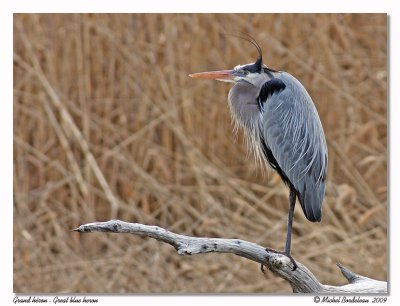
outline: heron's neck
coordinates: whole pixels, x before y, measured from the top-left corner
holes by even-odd
[[[230,90],[228,98],[229,105],[236,132],[240,126],[248,137],[245,137],[249,151],[255,156],[257,160],[261,161],[262,157],[260,154],[259,142],[261,130],[261,113],[258,104],[259,89],[250,83],[244,82],[238,82]]]

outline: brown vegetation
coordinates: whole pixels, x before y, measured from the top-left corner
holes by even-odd
[[[228,68],[255,60],[256,52],[250,44],[223,34],[244,31],[254,36],[263,48],[266,64],[272,68],[288,71],[301,80],[314,99],[328,140],[329,158],[328,184],[322,223],[309,223],[296,206],[292,244],[293,256],[308,266],[323,283],[340,284],[343,280],[334,262],[340,262],[357,273],[385,281],[387,274],[387,39],[386,14],[343,15],[313,14],[158,14],[90,15],[14,15],[14,292],[160,292],[191,293],[196,292],[281,293],[290,292],[290,287],[272,274],[264,277],[256,263],[230,255],[212,254],[180,258],[171,247],[150,239],[110,234],[80,235],[69,231],[80,224],[117,218],[126,221],[157,225],[188,235],[246,239],[278,250],[284,247],[289,192],[272,170],[266,175],[246,153],[241,133],[235,142],[226,100],[230,85],[188,78],[188,73]]]

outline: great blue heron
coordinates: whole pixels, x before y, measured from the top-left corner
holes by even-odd
[[[274,70],[263,64],[261,48],[254,39],[250,38],[243,38],[253,44],[257,48],[258,56],[256,62],[244,65],[239,65],[230,70],[213,71],[190,74],[194,78],[214,79],[235,84],[230,90],[228,98],[230,110],[235,123],[242,127],[251,149],[255,155],[278,172],[283,181],[290,188],[289,199],[289,209],[286,241],[284,254],[288,256],[293,263],[293,271],[297,266],[291,255],[291,238],[293,215],[295,204],[297,198],[307,219],[312,222],[320,222],[322,215],[322,203],[324,198],[328,157],[325,136],[317,111],[311,98],[306,90],[298,80],[287,72]]]

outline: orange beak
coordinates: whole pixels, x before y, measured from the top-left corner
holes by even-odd
[[[217,71],[203,72],[191,74],[189,76],[193,78],[213,79],[223,81],[233,82],[234,80],[234,70],[220,70],[222,71]]]

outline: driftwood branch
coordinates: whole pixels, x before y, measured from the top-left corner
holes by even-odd
[[[129,223],[117,220],[111,220],[106,222],[98,222],[82,225],[73,230],[81,233],[96,232],[128,233],[143,236],[147,236],[172,245],[176,250],[179,255],[191,255],[210,252],[227,253],[231,253],[246,258],[264,265],[271,271],[288,282],[295,293],[310,293],[327,294],[331,293],[348,294],[371,293],[387,293],[387,283],[362,276],[356,274],[339,264],[337,264],[349,284],[341,286],[333,286],[321,284],[309,269],[302,264],[296,261],[298,268],[292,272],[293,264],[289,258],[282,254],[276,253],[254,243],[238,239],[232,239],[197,237],[192,237],[174,233],[157,226],[152,226],[135,223]]]

